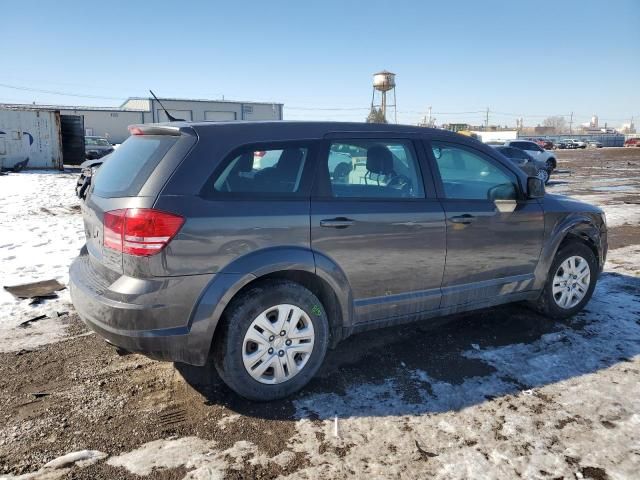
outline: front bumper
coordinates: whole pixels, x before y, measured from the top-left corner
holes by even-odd
[[[193,329],[190,320],[192,311],[198,302],[199,296],[214,275],[198,275],[182,277],[167,277],[148,279],[139,279],[118,275],[116,279],[107,279],[100,271],[100,266],[93,265],[88,254],[82,254],[71,264],[69,285],[72,301],[80,317],[88,327],[110,343],[127,351],[141,353],[158,360],[182,362],[194,365],[204,365],[207,359],[212,338],[203,334],[201,329]]]

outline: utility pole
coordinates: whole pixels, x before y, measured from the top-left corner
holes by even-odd
[[[570,120],[569,124],[570,126],[570,135],[572,135],[572,130],[573,118],[574,112],[571,112],[570,116]]]
[[[488,130],[489,124],[489,108],[488,106],[486,112],[485,125],[485,129]]]

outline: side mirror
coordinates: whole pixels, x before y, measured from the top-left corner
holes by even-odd
[[[540,198],[544,197],[545,193],[545,189],[544,182],[540,178],[536,177],[527,177],[527,198]]]

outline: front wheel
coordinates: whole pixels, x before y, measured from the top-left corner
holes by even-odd
[[[258,401],[268,401],[283,398],[292,394],[304,387],[316,373],[325,356],[329,341],[329,328],[324,306],[311,291],[294,282],[277,280],[260,283],[232,301],[225,314],[221,331],[217,333],[214,345],[214,364],[222,380],[235,392],[248,399]]]
[[[556,163],[555,159],[551,158],[549,158],[545,163],[546,167],[549,172],[553,171],[556,167]]]
[[[549,171],[547,169],[541,168],[536,172],[536,176],[542,180],[545,185],[548,184],[550,177]]]
[[[573,316],[583,308],[590,299],[595,288],[598,272],[597,260],[592,250],[584,244],[577,242],[572,242],[558,251],[549,271],[547,280],[544,289],[535,306],[540,312],[552,318],[561,319]]]

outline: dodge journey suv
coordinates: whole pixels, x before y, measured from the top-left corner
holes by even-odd
[[[211,360],[225,383],[238,394],[253,400],[275,400],[301,389],[318,371],[328,348],[356,332],[418,320],[435,323],[435,317],[523,300],[552,319],[574,315],[589,301],[605,260],[607,241],[605,217],[599,208],[564,197],[546,194],[540,178],[529,177],[501,154],[473,139],[447,131],[397,125],[303,122],[176,123],[130,126],[131,135],[92,176],[88,188],[81,190],[86,243],[70,268],[70,290],[76,310],[89,327],[115,346],[155,358],[202,366]]]

